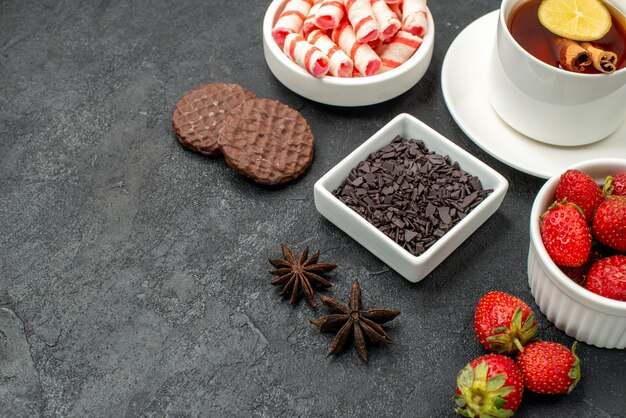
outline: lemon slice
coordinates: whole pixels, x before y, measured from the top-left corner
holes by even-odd
[[[600,0],[543,0],[538,9],[538,17],[541,24],[553,33],[564,38],[576,41],[594,41],[600,39],[610,30],[612,23],[610,14],[608,10]]]

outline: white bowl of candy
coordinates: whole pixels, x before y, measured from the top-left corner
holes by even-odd
[[[426,0],[380,0],[373,2],[369,0],[332,1],[318,0],[273,0],[266,12],[263,23],[263,39],[265,59],[271,71],[280,82],[299,95],[320,103],[341,106],[364,106],[383,102],[398,96],[413,87],[424,75],[430,63],[434,45],[435,28],[432,16],[426,5]]]

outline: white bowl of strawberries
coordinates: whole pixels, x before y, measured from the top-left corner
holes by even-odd
[[[626,349],[626,173],[626,160],[604,158],[584,161],[572,166],[561,174],[548,180],[539,192],[533,204],[530,225],[530,241],[528,261],[528,274],[531,291],[539,307],[549,320],[571,337],[599,347]],[[609,185],[605,186],[609,175],[611,179]]]

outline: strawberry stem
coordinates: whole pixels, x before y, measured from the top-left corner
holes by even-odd
[[[523,352],[523,346],[529,342],[535,335],[537,330],[537,324],[535,320],[534,313],[530,312],[526,319],[522,324],[522,318],[523,314],[522,307],[518,306],[514,312],[509,325],[497,327],[492,330],[490,336],[485,339],[489,344],[490,349],[494,352],[504,354],[512,354],[518,351]]]
[[[578,356],[577,356],[575,352],[577,348],[577,341],[575,341],[572,346],[571,351],[575,359],[575,361],[572,366],[567,376],[574,380],[568,389],[569,394],[577,385],[580,380],[581,376],[580,360]]]
[[[584,216],[585,216],[584,212],[582,208],[576,204],[571,202],[568,202],[566,198],[559,202],[558,201],[554,201],[548,208],[546,212],[541,215],[540,216],[540,221],[543,221],[544,217],[552,210],[560,206],[567,205],[571,206],[575,208]]]
[[[613,177],[611,176],[607,176],[605,182],[605,184],[603,188],[603,194],[605,199],[606,199],[612,196],[613,188],[614,190],[613,181]]]
[[[506,402],[505,397],[515,389],[510,386],[504,386],[506,379],[504,374],[498,374],[491,377],[487,378],[489,367],[487,363],[483,361],[474,368],[469,365],[462,369],[457,378],[457,387],[461,393],[452,396],[459,408],[454,409],[456,412],[466,417],[474,417],[481,416],[499,418],[506,418],[513,415],[513,411],[506,409],[502,409]]]
[[[557,202],[559,201],[554,201],[542,215],[540,215],[540,221],[543,221],[544,217],[552,210],[559,206],[561,203]],[[563,199],[562,203],[564,204],[566,203],[566,199]]]

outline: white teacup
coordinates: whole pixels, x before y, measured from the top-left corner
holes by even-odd
[[[495,47],[490,66],[490,74],[487,88],[490,101],[494,109],[501,118],[514,129],[529,137],[546,143],[563,146],[576,146],[596,142],[608,136],[619,128],[626,118],[626,67],[611,74],[589,74],[575,73],[551,66],[534,57],[520,46],[512,36],[507,25],[511,15],[524,0],[503,0],[500,8]],[[616,9],[626,16],[626,5],[607,0]]]

